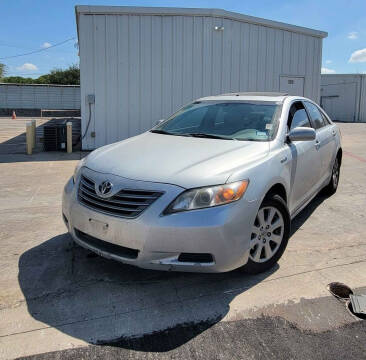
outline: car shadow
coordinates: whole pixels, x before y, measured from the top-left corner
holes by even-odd
[[[54,237],[23,253],[20,258],[18,280],[26,301],[28,312],[35,319],[66,334],[93,344],[105,344],[143,351],[161,352],[176,348],[198,335],[219,321],[228,313],[231,301],[239,294],[243,293],[265,279],[278,269],[278,265],[266,273],[254,276],[247,275],[237,270],[229,273],[211,274],[153,271],[141,269],[97,256],[93,253],[74,244],[69,234],[65,233]]]
[[[231,301],[238,295],[247,291],[278,270],[278,264],[267,272],[257,275],[248,275],[239,270],[216,274],[168,272],[145,270],[103,258],[75,244],[68,233],[63,233],[48,240],[22,254],[19,260],[18,280],[26,301],[29,314],[36,320],[67,334],[92,344],[107,345],[140,351],[164,352],[174,349],[189,341],[224,318],[228,314]],[[306,208],[293,219],[292,224],[291,237],[300,228],[316,209],[328,197],[320,193],[309,204]]]
[[[294,235],[301,227],[312,214],[329,196],[325,195],[323,191],[320,191],[315,197],[296,217],[292,219],[290,237]]]

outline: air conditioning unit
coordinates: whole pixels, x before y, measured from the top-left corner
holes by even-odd
[[[52,125],[48,125],[44,126],[44,136],[43,141],[44,151],[65,151],[66,149],[66,138],[67,140],[66,131],[66,124],[56,124]]]

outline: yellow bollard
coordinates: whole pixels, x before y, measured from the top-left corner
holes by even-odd
[[[26,125],[26,144],[27,154],[30,155],[32,154],[32,148],[33,139],[32,128],[32,124],[31,122],[27,122]]]
[[[35,148],[36,144],[36,120],[31,120],[32,126],[33,137],[33,141],[32,148]]]
[[[71,122],[67,122],[66,126],[67,128],[67,153],[72,153],[72,124]]]

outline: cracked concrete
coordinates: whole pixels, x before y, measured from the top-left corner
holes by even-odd
[[[294,324],[302,331],[326,332],[358,322],[332,299],[326,289],[326,284],[332,281],[343,281],[353,288],[366,287],[366,238],[361,235],[366,231],[365,213],[366,199],[366,163],[359,159],[366,159],[366,124],[340,124],[343,136],[344,155],[339,190],[332,198],[317,197],[293,222],[293,232],[288,247],[278,266],[267,273],[256,276],[244,275],[238,271],[224,274],[191,274],[147,271],[100,258],[81,248],[73,245],[61,220],[61,194],[64,183],[71,176],[74,167],[81,154],[41,153],[28,157],[24,155],[0,155],[0,297],[0,358],[12,358],[67,349],[134,336],[141,336],[185,324],[200,324],[191,336],[178,338],[176,345],[184,347],[187,342],[201,336],[211,328],[230,326],[225,324],[243,324],[266,315],[271,318],[279,317]],[[313,301],[319,302],[321,311],[317,313],[314,308],[304,306]],[[220,336],[214,330],[211,336]],[[271,346],[264,339],[264,346]]]

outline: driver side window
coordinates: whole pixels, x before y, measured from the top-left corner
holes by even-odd
[[[302,103],[301,102],[297,102],[293,104],[292,105],[289,112],[288,124],[289,130],[291,130],[298,127],[308,127],[310,128],[311,126],[307,113]]]

